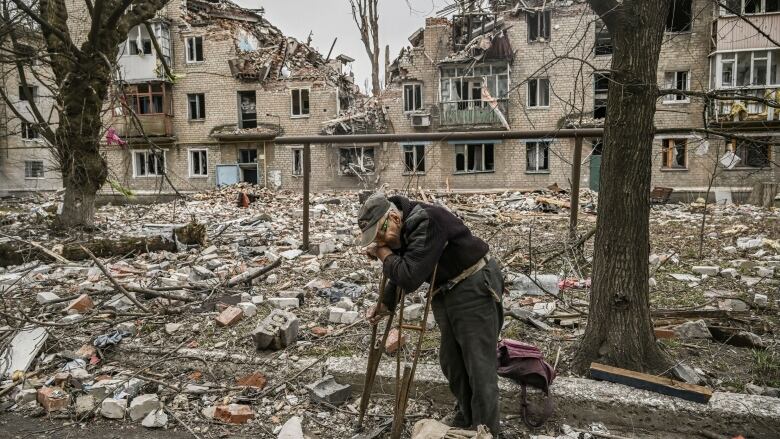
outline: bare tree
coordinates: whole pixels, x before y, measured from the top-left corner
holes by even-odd
[[[90,1],[40,0],[37,5],[30,6],[30,1],[10,0],[19,15],[36,24],[45,43],[47,67],[52,73],[54,86],[52,90],[57,116],[55,125],[39,111],[29,92],[26,71],[21,60],[15,60],[17,73],[34,118],[32,122],[51,146],[59,166],[65,190],[63,208],[59,218],[62,226],[90,226],[94,220],[94,204],[97,191],[107,182],[108,166],[101,154],[102,116],[112,79],[112,74],[119,43],[126,38],[130,29],[147,21],[166,4],[169,0],[124,0],[120,1],[98,0]],[[90,19],[84,35],[78,35],[68,25],[70,7],[87,11]],[[13,47],[17,47],[20,28],[9,21],[10,16],[6,14],[2,24],[9,34]],[[13,106],[4,90],[0,94],[13,112]],[[14,115],[26,122],[26,117],[20,113]],[[79,46],[76,41],[84,41]]]
[[[669,362],[657,345],[650,316],[648,259],[649,251],[649,200],[654,120],[658,87],[656,73],[670,0],[645,1],[639,0],[589,0],[589,4],[610,30],[614,47],[611,67],[613,78],[608,94],[608,113],[605,122],[603,164],[600,180],[599,209],[595,241],[593,280],[589,310],[590,318],[575,361],[581,370],[587,368],[591,361],[600,361],[636,370],[664,370]]]
[[[379,27],[378,0],[349,0],[352,10],[353,18],[360,33],[361,38],[371,63],[372,71],[372,95],[377,96],[381,93],[380,74],[380,66],[379,61],[381,49],[379,42]]]

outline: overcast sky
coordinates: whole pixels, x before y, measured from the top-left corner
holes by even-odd
[[[348,0],[232,0],[246,8],[264,8],[266,18],[286,34],[305,42],[310,32],[313,32],[313,45],[326,56],[334,39],[338,38],[332,57],[343,53],[355,59],[354,68],[356,82],[363,88],[366,80],[371,74],[370,63],[351,15],[351,11]],[[391,60],[395,59],[402,47],[409,46],[408,37],[416,30],[424,26],[425,17],[433,15],[452,0],[409,0],[410,10],[406,0],[379,0],[380,12],[379,21],[381,46],[390,45]],[[380,58],[380,69],[384,64],[384,48]]]

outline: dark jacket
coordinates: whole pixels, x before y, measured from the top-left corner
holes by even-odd
[[[466,225],[458,218],[445,208],[413,201],[401,196],[395,196],[388,199],[403,213],[403,224],[401,232],[401,248],[393,251],[384,261],[383,272],[388,279],[383,302],[390,310],[394,310],[397,300],[395,287],[399,287],[406,293],[415,291],[426,281],[430,282],[434,267],[438,264],[435,287],[439,287],[471,266],[488,253],[489,245],[473,235]]]

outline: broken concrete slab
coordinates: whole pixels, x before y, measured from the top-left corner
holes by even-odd
[[[280,309],[296,308],[299,307],[299,299],[293,298],[276,297],[274,298],[269,298],[267,302],[274,307]]]
[[[539,274],[533,273],[528,276],[524,274],[512,273],[507,273],[507,281],[510,285],[509,289],[513,299],[524,295],[539,296],[546,295],[545,290],[554,294],[559,294],[559,285],[560,279],[557,275],[551,274]]]
[[[125,417],[127,405],[127,399],[119,399],[107,398],[102,401],[101,405],[100,412],[102,416],[111,419],[122,419]]]
[[[295,315],[287,311],[275,309],[256,328],[251,335],[257,350],[271,349],[276,350],[282,349],[296,343],[299,326],[299,320]]]
[[[575,420],[582,423],[599,422],[632,428],[640,424],[651,431],[671,431],[689,435],[691,431],[709,430],[725,436],[738,432],[747,437],[774,438],[780,429],[780,399],[758,396],[715,391],[709,403],[705,405],[613,383],[561,376],[556,379],[550,388],[556,402],[556,418]],[[428,398],[445,408],[450,407],[454,401],[447,382],[438,364],[418,364],[410,398]],[[351,384],[356,392],[362,391],[367,359],[352,357],[331,357],[326,362],[325,370],[340,382]],[[519,414],[520,386],[507,379],[499,378],[500,406],[502,414]],[[390,394],[394,393],[395,373],[395,362],[381,362],[378,369],[375,386],[381,386]],[[530,388],[531,398],[538,392]],[[676,419],[672,424],[668,419]]]
[[[48,331],[44,328],[31,325],[27,325],[17,333],[11,341],[9,346],[0,357],[0,377],[5,376],[10,376],[13,372],[18,371],[26,372],[40,351],[48,337]]]
[[[422,318],[425,308],[425,304],[412,304],[405,307],[404,308],[403,316],[405,321],[414,321],[419,320]]]
[[[142,421],[142,426],[149,428],[163,428],[167,426],[168,421],[168,417],[164,410],[159,408],[149,413]]]
[[[303,432],[302,423],[302,419],[297,416],[293,416],[284,424],[278,434],[277,439],[304,439],[305,437]]]
[[[697,276],[689,275],[691,274],[679,273],[670,273],[670,276],[676,280],[686,282],[700,282],[701,278]]]
[[[720,271],[720,267],[714,266],[693,266],[692,269],[693,272],[698,274],[712,276],[717,276]]]
[[[79,416],[83,416],[87,414],[92,412],[95,408],[97,403],[96,398],[92,395],[80,395],[76,398],[75,407],[76,414]]]
[[[130,417],[133,421],[137,421],[143,419],[150,413],[160,407],[160,402],[157,394],[143,394],[145,395],[140,395],[132,399],[129,410]]]
[[[45,305],[54,302],[58,301],[60,298],[58,295],[52,292],[40,292],[36,295],[36,299],[39,304]]]
[[[351,386],[337,383],[333,376],[327,375],[314,383],[306,386],[313,401],[318,402],[325,402],[334,405],[339,405],[347,400],[351,394]]]

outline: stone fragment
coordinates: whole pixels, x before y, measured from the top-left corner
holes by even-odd
[[[17,404],[25,404],[30,402],[37,401],[38,390],[32,388],[30,389],[23,389],[16,393],[14,399]]]
[[[237,304],[237,307],[241,309],[243,313],[244,316],[249,317],[253,317],[257,312],[257,308],[253,303],[249,302],[242,302]]]
[[[218,325],[225,327],[233,325],[240,321],[243,316],[243,313],[240,307],[230,306],[223,311],[217,316],[216,321]]]
[[[256,296],[251,296],[251,303],[255,305],[259,305],[263,303],[264,301],[264,297],[261,295],[254,295]]]
[[[93,308],[94,308],[94,304],[90,297],[86,294],[82,294],[82,295],[75,299],[69,304],[65,310],[69,314],[81,314]]]
[[[683,363],[679,363],[672,369],[672,373],[679,379],[686,383],[695,385],[704,384],[704,380],[701,375],[698,374],[695,369]]]
[[[82,416],[93,411],[96,406],[96,399],[93,395],[83,394],[85,395],[80,395],[76,398],[75,407],[76,413],[78,416]]]
[[[297,249],[291,249],[293,250],[288,250],[281,253],[280,252],[280,256],[288,260],[291,260],[296,258],[301,255],[304,251]]]
[[[168,421],[168,417],[164,410],[159,408],[149,413],[142,421],[142,426],[149,428],[163,428],[167,426]]]
[[[333,240],[327,240],[320,242],[311,244],[309,248],[309,253],[316,255],[323,255],[335,252],[336,250],[336,242]]]
[[[329,307],[328,322],[337,324],[341,323],[342,317],[346,311],[342,308],[336,307]]]
[[[269,298],[268,301],[273,307],[281,309],[293,308],[297,308],[299,305],[299,298],[290,298],[278,297],[276,298]]]
[[[413,304],[408,306],[404,307],[404,311],[403,314],[404,320],[409,321],[414,321],[419,320],[422,318],[425,308],[425,304]]]
[[[276,350],[282,349],[296,343],[299,326],[299,320],[295,315],[287,311],[275,309],[256,328],[252,333],[252,337],[256,347],[259,350],[271,349]]]
[[[725,299],[718,302],[718,308],[723,310],[730,311],[745,311],[749,309],[748,304],[741,300],[737,299]]]
[[[732,254],[736,254],[738,250],[737,249],[735,246],[727,246],[722,249],[725,253]]]
[[[389,333],[385,344],[385,350],[388,354],[392,354],[396,352],[401,347],[405,344],[408,339],[407,334],[403,333],[403,338],[399,338],[399,334],[397,328],[392,328]]]
[[[299,416],[293,416],[284,424],[278,434],[277,439],[304,439],[305,437],[303,433],[302,420]]]
[[[754,297],[753,302],[757,308],[766,308],[768,304],[768,296],[764,294],[755,293]]]
[[[764,388],[761,386],[756,385],[752,383],[747,383],[745,386],[745,392],[749,394],[758,395],[762,395],[764,392]]]
[[[168,323],[166,324],[165,325],[165,332],[166,334],[171,335],[178,331],[181,328],[182,324],[174,323]]]
[[[230,404],[228,405],[220,405],[215,408],[214,417],[215,418],[227,423],[234,424],[243,424],[254,418],[254,413],[250,405]]]
[[[236,383],[238,387],[239,386],[256,388],[261,390],[266,387],[267,382],[267,378],[263,373],[259,372],[254,372],[256,373],[237,379]]]
[[[216,406],[209,406],[207,407],[206,407],[201,410],[201,414],[206,418],[209,419],[213,419],[215,416]]]
[[[738,238],[736,243],[738,248],[743,250],[757,248],[762,247],[763,243],[763,239],[759,238],[746,238],[742,237]]]
[[[357,308],[352,300],[346,297],[343,297],[333,306],[344,309],[346,311],[355,311]]]
[[[336,382],[334,376],[328,375],[314,383],[306,386],[313,401],[320,402],[325,402],[334,405],[339,405],[347,400],[351,395],[351,385],[343,385]]]
[[[360,313],[356,311],[348,311],[344,312],[341,318],[341,323],[346,324],[351,324],[357,321],[360,317]]]
[[[697,282],[701,281],[701,278],[699,277],[688,274],[680,273],[670,273],[670,276],[676,280],[686,282]]]
[[[544,317],[548,316],[554,312],[556,308],[556,302],[541,302],[539,303],[535,303],[533,307],[533,313],[540,317]]]
[[[774,276],[774,267],[757,267],[756,271],[757,275],[758,276],[764,278],[770,278]]]
[[[719,273],[721,277],[728,278],[735,278],[739,275],[738,274],[737,270],[734,268],[727,268],[720,271],[722,272]]]
[[[56,294],[51,292],[41,292],[36,295],[36,299],[39,304],[45,305],[56,301],[61,298]]]
[[[692,267],[692,272],[699,274],[711,276],[715,276],[720,272],[720,268],[716,266],[696,266]]]
[[[127,405],[127,399],[119,399],[107,398],[102,401],[101,405],[100,412],[102,416],[111,419],[124,419]]]
[[[686,322],[674,328],[675,333],[678,338],[691,338],[710,339],[712,336],[704,320],[694,321]]]
[[[201,256],[203,256],[213,254],[217,252],[217,247],[213,245],[212,245],[201,251]]]
[[[130,417],[134,422],[144,418],[147,415],[160,407],[160,402],[157,394],[144,394],[136,397],[131,401],[129,411]]]
[[[37,391],[37,402],[48,412],[52,412],[66,410],[70,402],[70,395],[61,388],[57,387],[49,387],[45,386]]]

